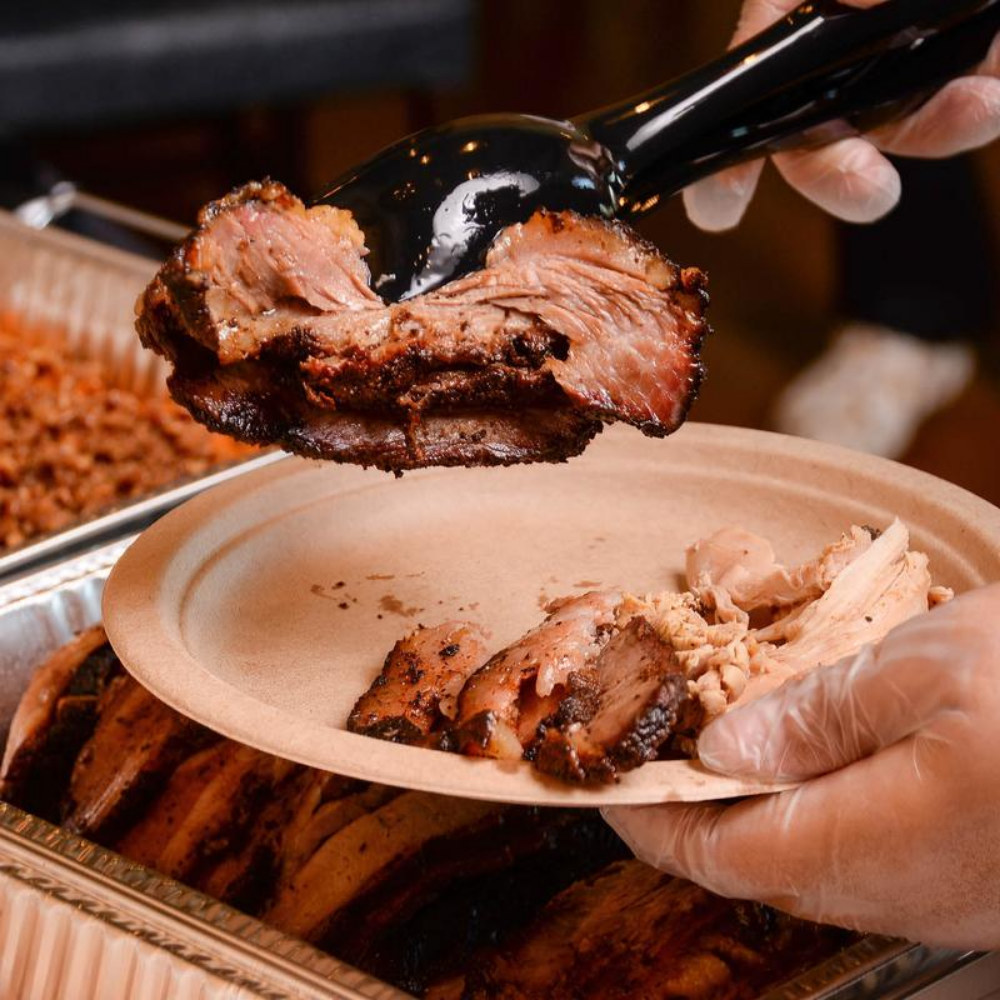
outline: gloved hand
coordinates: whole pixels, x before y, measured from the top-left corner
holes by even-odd
[[[852,222],[873,222],[891,210],[900,199],[900,179],[894,167],[880,152],[923,158],[944,158],[987,144],[1000,135],[1000,35],[977,74],[951,81],[919,110],[899,123],[884,126],[864,136],[844,139],[817,150],[788,152],[773,156],[773,162],[786,181],[813,202],[836,217]],[[713,232],[737,226],[752,198],[764,163],[760,160],[724,170],[687,188],[683,196],[688,215],[697,226]],[[742,43],[794,8],[800,0],[746,0],[732,45]],[[870,7],[884,0],[842,0],[853,7]]]
[[[978,949],[1000,948],[1000,584],[961,597],[899,626],[877,647],[802,677],[709,725],[698,743],[704,764],[725,774],[805,782],[793,790],[725,805],[714,803],[607,809],[604,815],[642,861],[696,882],[723,896],[759,900],[803,918],[950,947]]]

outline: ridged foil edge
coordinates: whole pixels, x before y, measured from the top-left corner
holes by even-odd
[[[135,539],[136,535],[131,535],[105,546],[10,581],[0,581],[0,612],[22,601],[44,597],[69,584],[91,577],[102,578],[106,577],[117,560]]]
[[[267,1000],[309,997],[332,997],[354,1000],[406,1000],[407,994],[247,915],[8,804],[0,802],[0,876],[11,878],[171,955],[209,975]],[[215,955],[198,936],[213,938],[229,950],[247,954],[246,967]],[[46,853],[62,868],[76,868],[75,877],[59,877]],[[132,911],[151,907],[150,919],[144,921]],[[273,966],[274,978],[260,974],[267,965]],[[117,907],[113,897],[130,889]]]

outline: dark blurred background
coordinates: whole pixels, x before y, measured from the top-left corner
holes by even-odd
[[[458,0],[319,0],[260,3],[104,0],[99,4],[6,4],[0,34],[0,189],[6,206],[37,192],[58,175],[89,191],[188,224],[201,204],[243,181],[270,173],[303,195],[319,192],[329,179],[404,133],[460,115],[505,110],[566,117],[642,90],[722,52],[736,20],[737,0]],[[640,225],[644,233],[680,263],[699,265],[711,274],[713,337],[706,350],[710,377],[694,415],[699,420],[765,427],[771,402],[791,376],[820,351],[837,322],[837,245],[831,219],[786,188],[770,168],[741,228],[722,236],[701,233],[686,221],[678,198]],[[978,376],[960,398],[925,425],[903,458],[1000,503],[1000,387],[997,376],[997,330],[983,341]],[[993,235],[1000,242],[1000,145],[974,156]],[[948,261],[955,249],[929,231],[921,233],[926,282],[961,283]],[[982,292],[1000,300],[996,276]]]

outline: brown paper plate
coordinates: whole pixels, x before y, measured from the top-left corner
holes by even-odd
[[[774,789],[712,775],[692,762],[655,762],[638,769],[613,786],[578,790],[541,778],[528,764],[487,761],[388,743],[345,732],[346,716],[396,640],[417,625],[465,617],[485,623],[498,649],[538,622],[550,598],[616,584],[640,592],[677,586],[687,544],[725,524],[738,524],[769,537],[783,560],[807,559],[854,522],[885,526],[897,515],[910,527],[913,546],[929,553],[934,580],[962,590],[1000,577],[1000,510],[952,485],[905,467],[831,446],[742,429],[690,424],[668,440],[650,440],[629,429],[611,429],[569,465],[423,471],[396,479],[375,471],[290,459],[211,490],[168,515],[142,535],[113,569],[104,598],[105,625],[115,650],[136,678],[176,709],[223,734],[277,755],[358,778],[458,796],[550,805],[598,805],[726,798]]]

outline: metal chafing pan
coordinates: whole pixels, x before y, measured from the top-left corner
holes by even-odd
[[[268,997],[399,998],[405,994],[217,902],[8,805],[0,804],[0,997],[79,998]],[[0,734],[4,739],[19,698],[34,668],[78,631],[99,621],[101,588],[112,565],[135,536],[128,536],[0,586]],[[872,997],[974,1000],[988,993],[974,984],[996,982],[996,959],[869,937],[766,995],[766,1000],[859,1000]]]
[[[148,397],[164,395],[166,367],[161,358],[142,348],[133,328],[135,299],[157,269],[155,262],[58,229],[39,229],[69,210],[83,211],[163,239],[177,239],[185,234],[182,227],[82,193],[63,183],[45,197],[21,206],[16,216],[0,210],[0,323],[61,346],[75,355],[100,362],[109,383]],[[140,529],[188,497],[225,478],[281,458],[277,452],[225,465],[211,474],[173,484],[94,519],[88,518],[68,529],[0,554],[0,581],[60,558]]]

